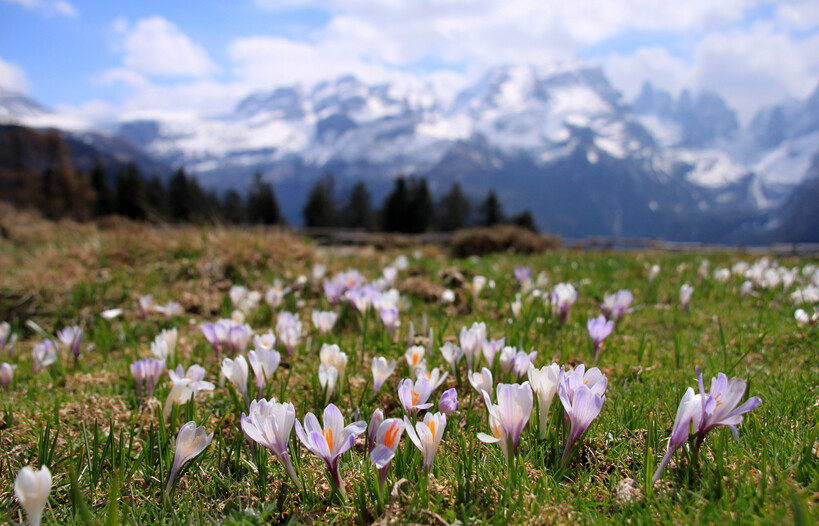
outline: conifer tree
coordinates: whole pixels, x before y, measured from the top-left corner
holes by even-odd
[[[316,182],[309,194],[302,212],[305,226],[310,227],[332,228],[338,226],[338,220],[333,201],[334,178],[331,174],[327,174]]]
[[[282,222],[279,207],[271,184],[263,180],[262,174],[258,172],[254,175],[254,180],[248,196],[248,204],[247,208],[248,220],[250,223],[263,224],[276,224]]]
[[[363,181],[359,181],[353,188],[350,193],[348,201],[342,212],[342,222],[343,226],[350,228],[362,229],[370,231],[375,229],[375,218],[371,203],[371,195],[366,185]]]
[[[438,228],[443,231],[452,231],[466,227],[469,223],[469,219],[471,211],[471,203],[462,191],[459,183],[455,182],[447,193],[440,199],[436,216]]]
[[[485,199],[478,208],[479,220],[479,225],[489,227],[506,222],[506,218],[501,204],[494,190],[490,190]]]
[[[94,216],[98,217],[112,214],[115,210],[115,196],[108,179],[108,174],[106,168],[101,162],[96,162],[92,168],[90,175],[91,185],[96,195],[94,207]]]

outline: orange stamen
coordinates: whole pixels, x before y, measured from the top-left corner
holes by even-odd
[[[435,432],[435,421],[433,418],[428,424],[428,426],[434,438]]]
[[[417,404],[418,400],[419,400],[420,394],[415,392],[414,390],[411,390],[412,400],[412,404],[413,406]]]
[[[324,436],[328,444],[329,449],[332,453],[333,447],[333,433],[332,428],[329,428],[323,432]]]
[[[399,426],[394,424],[390,428],[387,432],[385,436],[385,445],[391,449],[394,449],[394,443],[398,434]]]

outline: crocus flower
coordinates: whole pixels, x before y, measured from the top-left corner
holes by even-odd
[[[380,425],[384,420],[383,409],[378,408],[373,411],[367,430],[368,430],[367,447],[368,452],[371,452],[375,445],[375,441],[378,429]]]
[[[320,385],[325,392],[325,403],[328,402],[334,393],[339,377],[338,371],[334,366],[330,365],[329,366],[322,363],[319,367],[318,376]]]
[[[513,370],[517,379],[519,379],[526,374],[530,365],[537,359],[537,351],[533,351],[529,353],[519,350],[515,357],[513,365]]]
[[[458,409],[458,403],[457,392],[455,388],[451,388],[443,393],[438,404],[438,411],[442,413],[448,417]]]
[[[115,308],[109,309],[100,312],[100,317],[106,320],[111,320],[117,318],[123,314],[123,309],[119,308]]]
[[[398,307],[392,307],[384,308],[380,310],[380,316],[386,328],[390,335],[392,335],[397,327],[400,326],[399,311]]]
[[[0,350],[4,349],[11,333],[11,327],[9,323],[5,321],[0,322]]]
[[[415,373],[416,379],[422,376],[426,377],[430,385],[432,391],[434,391],[444,383],[448,375],[448,372],[442,372],[439,368],[427,369],[424,361],[417,369],[416,367]]]
[[[728,282],[731,276],[731,271],[726,268],[719,268],[714,271],[713,276],[716,281],[723,283]]]
[[[139,315],[140,319],[145,320],[149,311],[150,311],[153,306],[153,300],[152,295],[144,295],[137,298],[137,303],[139,310]]]
[[[479,296],[481,292],[487,283],[487,278],[482,275],[477,275],[473,277],[472,285],[472,289],[475,296]]]
[[[262,399],[251,401],[247,417],[243,412],[241,419],[241,427],[247,437],[267,449],[279,458],[295,485],[301,490],[302,485],[296,474],[291,462],[288,450],[288,444],[295,420],[295,409],[291,403],[280,403],[273,400],[269,401]]]
[[[201,426],[197,427],[195,421],[190,421],[183,425],[180,429],[176,439],[174,459],[165,492],[169,496],[175,480],[185,463],[201,454],[210,444],[214,433],[208,435],[205,427]]]
[[[247,348],[253,335],[252,329],[249,325],[241,323],[235,323],[230,328],[228,332],[228,348],[234,353],[239,353],[244,352]]]
[[[396,367],[396,361],[387,362],[386,358],[382,357],[375,357],[372,361],[373,385],[373,394],[377,393],[381,388],[386,380],[394,371]]]
[[[456,298],[454,291],[450,289],[445,289],[441,294],[441,301],[444,303],[454,303],[454,302]]]
[[[71,352],[74,355],[75,361],[78,361],[81,350],[83,331],[79,326],[66,326],[63,330],[57,332],[57,337]]]
[[[45,339],[43,343],[35,345],[32,349],[33,365],[34,374],[36,374],[44,367],[55,363],[57,359],[57,353],[55,344],[50,339]]]
[[[136,384],[138,398],[142,398],[144,390],[145,398],[150,398],[154,388],[166,366],[165,360],[158,360],[151,358],[147,358],[132,363],[130,367],[131,372]]]
[[[282,303],[285,296],[290,293],[292,289],[284,284],[280,279],[275,278],[272,285],[265,293],[265,301],[273,308],[278,308]]]
[[[478,392],[480,397],[484,391],[491,397],[493,389],[493,377],[491,371],[487,367],[483,367],[480,372],[470,372],[467,376],[470,383]]]
[[[794,312],[794,317],[799,327],[803,326],[810,323],[811,319],[809,314],[803,309],[799,308]]]
[[[629,308],[633,300],[633,293],[629,290],[622,289],[614,294],[605,294],[603,303],[600,305],[606,318],[612,320],[618,320],[626,313],[630,312]]]
[[[405,353],[405,358],[408,364],[411,371],[418,367],[422,362],[426,353],[426,349],[422,346],[414,345],[409,347]]]
[[[320,334],[326,334],[330,332],[336,323],[338,315],[335,311],[320,311],[312,310],[312,320],[313,324]]]
[[[553,311],[559,314],[561,322],[565,323],[568,318],[571,306],[577,301],[578,294],[573,285],[569,283],[559,283],[554,288],[551,294],[551,300]]]
[[[175,357],[175,352],[178,339],[178,332],[176,328],[161,331],[155,338],[150,347],[153,355],[160,360],[166,360],[170,359],[172,362]]]
[[[163,418],[167,419],[171,412],[173,404],[184,404],[201,391],[211,391],[215,388],[214,384],[203,380],[205,373],[205,369],[198,365],[193,365],[185,371],[180,364],[175,370],[169,370],[168,373],[173,385],[164,405]]]
[[[522,311],[523,305],[522,297],[520,293],[516,293],[514,302],[510,302],[510,306],[512,313],[515,318],[519,318]]]
[[[497,403],[493,405],[487,392],[483,394],[485,404],[491,413],[495,410],[495,415],[503,428],[506,436],[511,437],[512,455],[516,454],[522,432],[529,421],[533,407],[533,393],[529,381],[522,384],[498,384],[496,389]]]
[[[550,410],[554,397],[557,392],[560,381],[560,368],[556,362],[537,370],[531,362],[528,369],[528,378],[532,389],[537,397],[538,405],[540,438],[545,440],[547,431],[548,419]]]
[[[708,432],[717,427],[724,425],[729,427],[735,439],[739,439],[736,427],[743,419],[743,415],[755,409],[761,402],[760,397],[753,397],[737,408],[737,406],[746,390],[745,381],[736,377],[729,380],[725,374],[719,373],[717,377],[713,377],[709,392],[705,394],[703,378],[698,366],[697,374],[703,414],[695,445],[699,449]]]
[[[604,344],[604,340],[610,335],[614,328],[614,320],[608,320],[602,315],[595,318],[589,318],[587,324],[588,331],[593,341],[594,350],[593,355],[593,363],[596,363],[600,349]]]
[[[325,280],[323,283],[323,287],[325,295],[330,302],[335,307],[340,299],[343,295],[346,290],[345,285],[335,280],[331,279],[332,280]]]
[[[452,373],[455,374],[455,370],[457,366],[457,364],[464,355],[463,351],[457,346],[450,342],[446,342],[440,349],[442,355],[445,361],[450,364]]]
[[[263,334],[253,336],[253,344],[256,350],[271,350],[275,348],[276,342],[276,337],[272,330],[268,330],[268,332]]]
[[[173,301],[169,301],[163,305],[157,305],[155,308],[156,311],[160,313],[164,313],[166,321],[169,320],[175,316],[181,315],[184,311],[180,303]]]
[[[680,302],[683,309],[687,308],[687,307],[692,296],[694,291],[694,287],[686,283],[681,286],[680,291]]]
[[[384,420],[378,424],[374,433],[374,441],[375,447],[371,450],[370,457],[370,461],[378,469],[379,475],[379,486],[382,494],[391,462],[394,456],[405,427],[404,421],[394,418]]]
[[[473,371],[473,363],[477,364],[480,357],[480,351],[482,351],[483,344],[486,339],[486,327],[484,322],[479,323],[475,322],[469,329],[462,327],[460,334],[460,346],[466,357],[468,370]]]
[[[366,423],[362,421],[356,421],[345,427],[343,415],[335,405],[331,404],[324,410],[323,418],[324,430],[319,424],[318,420],[313,413],[308,413],[304,420],[304,427],[297,419],[295,423],[297,436],[305,447],[324,461],[335,485],[341,492],[346,497],[346,490],[340,476],[338,463],[339,457],[354,445],[356,437],[364,432],[366,428]]]
[[[25,510],[30,524],[33,526],[39,526],[41,521],[43,511],[46,506],[51,487],[52,479],[50,471],[46,465],[37,471],[26,465],[20,471],[15,479],[14,488],[14,492],[21,505]]]
[[[581,385],[585,385],[595,394],[603,396],[607,387],[607,377],[596,367],[591,368],[587,372],[584,364],[580,364],[573,370],[567,372],[563,370],[560,371],[559,381],[561,385],[565,386],[567,398],[573,402],[574,393]]]
[[[221,371],[224,376],[233,383],[239,393],[243,395],[246,403],[248,403],[249,399],[247,383],[249,370],[248,363],[244,357],[240,355],[233,359],[226,358],[222,360]]]
[[[425,376],[421,376],[414,382],[408,378],[404,380],[399,384],[398,393],[399,398],[406,412],[411,415],[416,414],[418,411],[427,409],[433,405],[432,403],[427,403],[432,391],[432,387]]]
[[[739,292],[741,300],[743,298],[753,291],[753,283],[749,280],[745,280],[742,284]]]
[[[427,413],[422,422],[417,422],[414,430],[409,420],[405,415],[404,422],[408,436],[415,446],[422,452],[425,471],[430,472],[433,462],[447,423],[447,416],[441,413]]]
[[[527,267],[516,267],[514,270],[514,275],[519,284],[523,284],[527,280],[531,279],[531,270]]]
[[[512,369],[514,365],[516,356],[518,351],[515,347],[509,346],[505,346],[501,351],[499,361],[501,368],[502,374],[508,374]]]
[[[665,468],[670,461],[675,451],[684,445],[689,439],[691,430],[696,434],[700,427],[703,413],[702,406],[701,395],[695,395],[693,389],[689,386],[679,405],[665,456],[655,472],[652,479],[652,485],[660,478]]]
[[[490,369],[493,365],[496,353],[504,348],[506,340],[505,337],[498,339],[486,339],[483,343],[482,347],[483,355],[486,360],[488,366]]]
[[[480,432],[477,435],[478,439],[485,443],[495,443],[499,445],[506,461],[509,462],[508,447],[509,443],[508,438],[508,434],[502,423],[498,406],[492,405],[487,392],[484,392],[483,395],[489,411],[489,427],[492,434],[490,435]]]
[[[320,362],[326,366],[334,366],[338,373],[338,377],[339,382],[343,382],[345,375],[348,358],[346,354],[340,350],[339,346],[335,344],[323,344],[320,351]]]
[[[571,428],[562,459],[564,464],[568,461],[571,450],[590,425],[599,414],[605,401],[605,396],[595,393],[585,385],[580,385],[574,390],[573,399],[570,400],[566,384],[561,383],[559,387],[559,396],[564,408],[567,418],[571,423]]]
[[[655,264],[650,267],[648,275],[648,279],[650,282],[654,280],[659,274],[660,270],[661,270],[659,265]]]
[[[296,315],[282,310],[277,317],[276,332],[287,350],[288,356],[291,356],[296,346],[299,345],[302,335],[302,323]]]
[[[272,349],[261,348],[249,351],[248,356],[248,361],[255,377],[258,391],[258,396],[260,399],[263,390],[267,382],[271,380],[280,363],[281,357],[280,353]]]
[[[14,372],[17,366],[5,362],[0,365],[0,385],[2,385],[3,389],[7,391],[9,390],[9,386],[13,380]]]

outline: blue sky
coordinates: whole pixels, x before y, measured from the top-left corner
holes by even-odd
[[[386,81],[409,87],[429,86],[449,97],[495,64],[518,62],[541,63],[579,59],[600,63],[615,86],[631,98],[646,79],[675,93],[683,89],[717,91],[747,120],[758,107],[792,97],[805,97],[819,82],[819,3],[815,0],[766,1],[756,0],[690,0],[681,4],[657,0],[505,0],[279,0],[200,1],[195,3],[147,1],[129,3],[69,0],[0,0],[0,87],[24,92],[46,105],[72,111],[91,120],[120,119],[153,112],[219,113],[227,110],[248,93],[282,84],[309,84],[350,72],[371,83]]]

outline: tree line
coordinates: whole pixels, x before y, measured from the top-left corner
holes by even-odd
[[[426,178],[414,176],[400,176],[395,179],[391,191],[384,199],[380,208],[376,209],[372,204],[371,194],[364,181],[359,181],[344,195],[336,197],[334,177],[328,174],[318,181],[310,191],[302,212],[304,224],[308,227],[331,228],[346,228],[376,231],[411,233],[420,233],[428,231],[450,231],[473,226],[492,226],[502,224],[514,224],[537,232],[532,213],[527,211],[508,217],[495,191],[490,189],[485,198],[476,205],[471,202],[458,183],[453,183],[447,192],[437,200],[432,197]]]
[[[57,131],[39,131],[16,127],[0,135],[0,198],[23,208],[36,208],[47,218],[55,220],[66,218],[83,221],[115,214],[139,221],[184,223],[260,224],[270,225],[285,223],[272,184],[257,173],[244,193],[231,189],[221,193],[204,188],[181,167],[166,180],[156,174],[145,176],[135,163],[121,164],[111,168],[98,161],[86,171],[75,167],[70,148]],[[392,189],[378,209],[373,205],[370,191],[364,182],[358,181],[345,195],[337,195],[334,176],[328,174],[318,180],[308,194],[302,213],[305,226],[413,233],[438,230],[450,231],[469,226],[490,226],[503,223],[512,223],[536,230],[533,218],[529,211],[507,218],[495,191],[489,191],[485,199],[475,207],[457,183],[435,201],[425,178],[412,176],[396,178]]]

